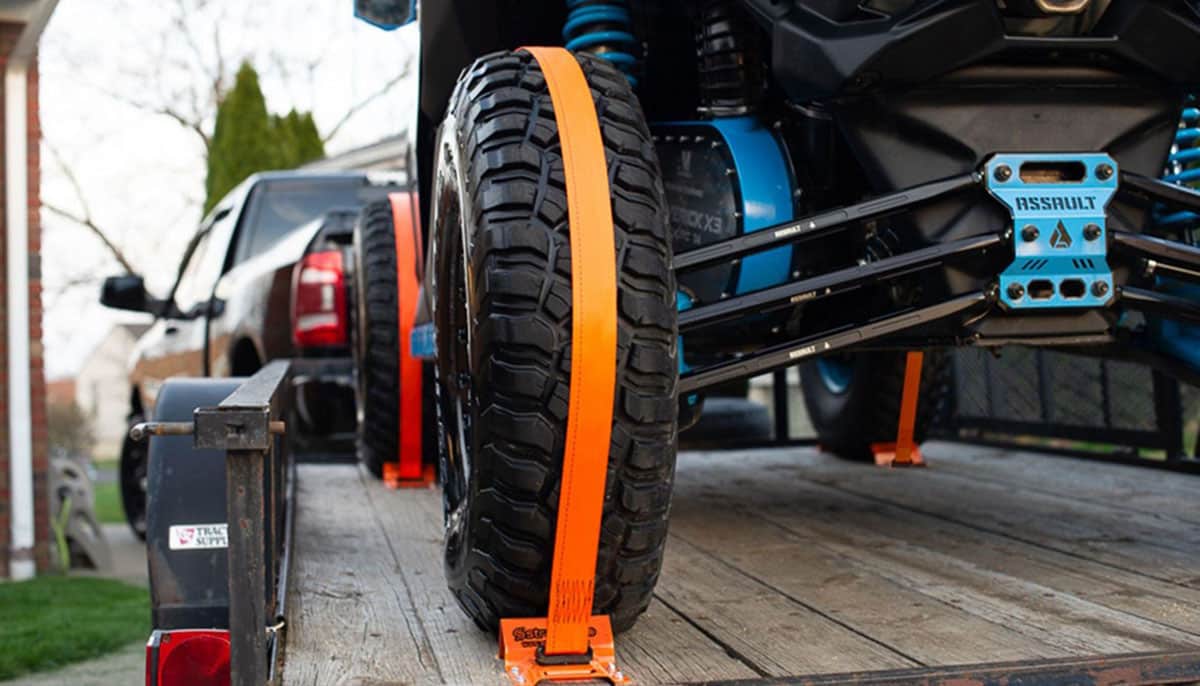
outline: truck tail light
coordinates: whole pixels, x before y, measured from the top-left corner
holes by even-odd
[[[146,661],[146,686],[230,686],[231,680],[230,661],[230,645],[228,632],[223,630],[154,630],[147,644]]]
[[[344,266],[341,251],[324,251],[307,255],[294,267],[292,289],[292,329],[294,342],[298,348],[345,345],[348,341]]]

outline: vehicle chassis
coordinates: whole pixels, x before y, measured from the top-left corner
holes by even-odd
[[[1021,340],[988,338],[972,327],[990,316],[1012,309],[998,278],[981,290],[950,296],[941,301],[862,319],[849,312],[843,324],[714,364],[691,368],[680,374],[680,395],[695,393],[720,384],[773,371],[807,359],[869,344],[896,349],[967,345],[1001,345]],[[1000,232],[986,233],[930,246],[684,310],[679,313],[680,334],[745,315],[759,314],[832,296],[1001,251],[1022,239],[1015,225]],[[984,186],[989,177],[984,166],[981,170],[908,188],[844,207],[828,210],[674,255],[674,269],[680,274],[785,244],[820,241],[852,231],[868,221],[899,214],[938,199]],[[1108,255],[1136,264],[1140,277],[1149,280],[1157,276],[1200,283],[1200,248],[1149,235],[1115,230],[1101,233]],[[1110,294],[1105,280],[1093,307],[1130,309],[1188,323],[1200,322],[1200,304],[1156,289],[1126,285],[1113,287]],[[1200,192],[1130,172],[1113,172],[1114,193],[1149,204],[1157,203],[1175,210],[1200,212]],[[1090,347],[1110,356],[1137,355],[1152,365],[1177,375],[1196,377],[1172,358],[1138,349],[1127,339],[1110,333],[1034,338],[1026,342],[1047,345]],[[951,322],[959,331],[951,336],[909,335],[934,322]]]

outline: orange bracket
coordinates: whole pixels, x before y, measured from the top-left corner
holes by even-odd
[[[605,152],[590,88],[574,55],[563,48],[524,47],[538,63],[546,81],[555,114],[564,167],[572,260],[572,357],[567,427],[547,618],[501,620],[500,657],[505,660],[505,671],[515,685],[528,686],[544,681],[606,680],[619,685],[630,681],[616,666],[609,617],[592,615],[595,574],[611,434],[617,351],[617,285],[613,222]]]
[[[392,208],[397,272],[396,276],[399,338],[398,380],[399,384],[398,450],[397,461],[383,464],[383,482],[390,488],[425,487],[434,481],[433,465],[423,462],[422,432],[423,376],[422,361],[410,355],[410,338],[419,297],[419,276],[421,249],[421,231],[414,194],[410,192],[389,193],[388,199]]]
[[[914,429],[918,401],[923,360],[923,351],[907,352],[897,436],[895,443],[878,443],[871,446],[876,464],[881,466],[902,467],[926,466],[918,447],[914,443]]]

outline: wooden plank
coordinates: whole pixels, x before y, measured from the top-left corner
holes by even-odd
[[[857,633],[889,647],[918,664],[945,664],[977,661],[983,657],[996,660],[1062,656],[1068,652],[1052,643],[1048,644],[925,593],[839,551],[823,547],[810,538],[794,535],[768,523],[755,513],[759,506],[746,468],[724,469],[713,465],[698,471],[686,456],[684,465],[677,473],[677,496],[673,508],[672,535],[685,539],[779,593],[796,598]],[[739,483],[721,496],[705,486],[732,477]],[[848,671],[843,665],[833,666],[832,653],[808,672]],[[674,583],[667,575],[659,585]]]
[[[742,456],[735,469],[714,459],[702,460],[697,469],[679,469],[677,509],[692,489],[702,493],[698,507],[705,512],[719,508],[750,513],[733,526],[739,540],[758,541],[781,535],[795,538],[806,549],[821,549],[844,556],[853,568],[862,568],[985,619],[1017,629],[1039,643],[1076,654],[1101,651],[1124,652],[1200,644],[1200,593],[1132,574],[1132,583],[1110,568],[1039,547],[1025,545],[961,525],[942,523],[933,518],[803,482],[807,470],[793,467],[794,459],[763,453],[752,457]],[[735,541],[717,541],[730,562],[764,575],[794,562],[775,551],[757,557],[751,549],[744,557],[737,552]],[[869,632],[908,653],[920,656],[919,649],[897,642],[872,623]],[[989,503],[1001,511],[1023,508],[1023,499],[1003,498]],[[732,481],[737,482],[736,490],[718,494],[705,485]],[[720,538],[711,521],[699,531],[709,538]],[[763,520],[780,525],[785,531],[763,532]],[[796,583],[784,571],[780,584]],[[796,479],[784,478],[784,471],[795,471]],[[843,463],[829,469],[856,469]],[[1007,659],[985,652],[987,659]],[[955,661],[930,655],[937,662]]]
[[[799,451],[791,459],[771,458],[761,468],[776,471],[776,478],[801,478],[893,505],[982,529],[1035,545],[1104,563],[1124,572],[1144,575],[1182,586],[1200,588],[1196,551],[1200,549],[1200,527],[1171,519],[1108,508],[1096,503],[1073,500],[1068,492],[1058,496],[1015,489],[1011,485],[977,482],[939,473],[936,466],[922,470],[886,470],[851,464],[808,451]],[[1105,465],[1096,464],[1090,469],[1101,470]],[[968,445],[956,449],[972,450]]]
[[[1200,513],[1194,503],[1200,480],[1196,475],[1133,466],[1090,462],[1085,458],[1056,457],[1020,450],[989,447],[972,447],[966,450],[955,444],[937,442],[926,447],[936,457],[938,472],[964,478],[1003,483],[1034,491],[1056,495],[1069,494],[1071,498],[1100,504],[1109,508],[1143,513],[1158,517],[1168,517],[1200,525]]]
[[[777,676],[834,671],[849,671],[872,668],[915,666],[917,662],[782,594],[777,590],[726,564],[719,558],[674,535],[669,542],[666,563],[656,591],[657,596],[736,654],[755,666],[765,675]],[[682,528],[690,532],[693,518],[687,517]]]
[[[508,684],[502,665],[496,658],[497,648],[496,639],[478,628],[458,606],[446,584],[443,571],[441,510],[440,493],[431,488],[388,490],[377,480],[363,474],[359,497],[369,502],[372,517],[382,531],[395,562],[392,574],[401,581],[406,593],[404,600],[412,609],[414,619],[422,628],[422,634],[428,638],[437,669],[426,677],[425,683],[472,684]]]
[[[367,496],[398,559],[420,619],[425,626],[446,684],[507,683],[502,674],[502,665],[496,658],[496,638],[480,631],[457,605],[446,585],[442,569],[442,515],[440,495],[432,489],[390,492],[369,479],[364,485]],[[632,630],[617,637],[618,664],[641,683],[674,683],[716,678],[723,679],[750,678],[759,675],[744,663],[732,657],[683,618],[661,603],[654,601]]]
[[[283,683],[301,685],[367,683],[426,683],[429,672],[436,671],[432,647],[409,611],[409,599],[394,577],[395,563],[385,538],[363,494],[358,468],[351,465],[300,465],[298,471],[295,547],[293,551]]]

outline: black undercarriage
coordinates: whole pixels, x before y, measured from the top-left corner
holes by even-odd
[[[679,324],[688,357],[703,362],[681,377],[681,392],[690,392],[844,349],[1010,344],[1065,345],[1112,354],[1147,349],[1136,339],[1146,317],[1199,322],[1198,302],[1161,290],[1164,279],[1196,283],[1200,264],[1191,224],[1161,225],[1156,218],[1171,211],[1200,212],[1200,195],[1161,180],[1180,129],[1180,114],[1200,87],[1200,15],[1194,2],[1158,0],[1092,0],[1075,12],[1058,14],[1055,0],[710,0],[644,0],[629,3],[640,48],[630,72],[649,122],[715,121],[725,117],[754,117],[772,130],[787,158],[793,221],[748,233],[736,226],[704,235],[704,207],[671,206],[677,236],[674,263],[682,284],[690,283],[694,306],[680,313]],[[1037,154],[1106,153],[1119,167],[1118,186],[1104,216],[1103,238],[1112,287],[1102,306],[1017,309],[1004,305],[997,277],[1014,261],[1015,217],[988,192],[983,166],[996,153]],[[422,93],[418,153],[423,203],[428,196],[431,134],[458,71],[478,54],[523,44],[561,44],[566,12],[555,3],[488,3],[481,21],[455,21],[481,11],[457,0],[426,5],[422,11]],[[743,257],[783,244],[794,245],[788,281],[748,293],[726,288]],[[700,203],[725,216],[743,189],[714,180]],[[1158,357],[1161,366],[1190,373],[1196,362]],[[665,183],[671,189],[669,153],[663,148]]]

